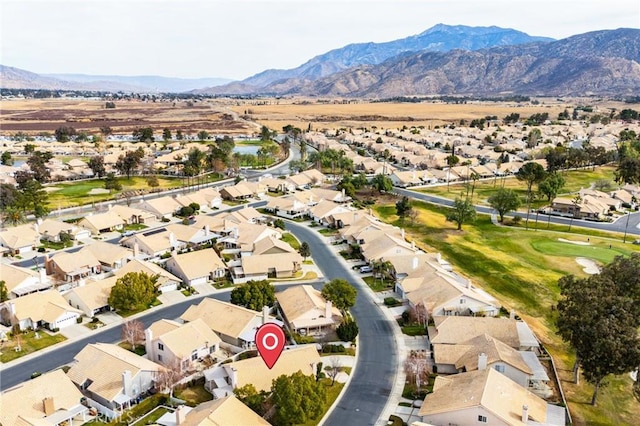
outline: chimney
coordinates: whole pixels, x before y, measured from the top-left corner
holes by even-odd
[[[412,268],[413,270],[417,269],[417,268],[419,264],[419,260],[417,256],[413,258],[412,263]]]
[[[132,392],[132,376],[131,371],[127,370],[125,370],[122,374],[122,378],[123,394],[127,396],[132,397],[134,396]]]
[[[405,231],[403,227],[401,230],[401,237],[404,241],[405,237]]]
[[[230,382],[232,389],[234,389],[237,387],[238,383],[238,378],[237,369],[233,367],[230,370],[229,372],[228,370]]]
[[[41,225],[43,223],[43,219],[42,218],[38,218],[36,221],[36,224]]]
[[[185,422],[187,413],[182,404],[175,409],[176,423],[175,421],[176,426],[182,425]]]
[[[325,318],[332,318],[332,302],[330,301],[326,301],[325,308]]]
[[[358,218],[358,213],[356,212],[354,212],[353,217],[353,221],[354,223],[357,222]]]
[[[466,287],[467,289],[471,289],[471,287],[472,285],[470,280],[468,278],[466,281]]]
[[[37,233],[41,232],[39,230],[39,224],[37,223],[35,223],[34,222],[33,227],[36,233]]]
[[[528,407],[527,405],[523,405],[522,408],[522,422],[526,424],[528,421]]]
[[[478,369],[479,371],[483,371],[486,370],[487,366],[487,355],[484,353],[480,353],[478,356]]]
[[[169,242],[171,247],[174,247],[176,245],[176,241],[175,234],[172,232],[170,232],[169,235]]]
[[[210,233],[210,228],[208,224],[207,224],[204,226],[205,236],[208,236]]]
[[[515,318],[515,312],[514,310],[510,310],[510,319],[514,320]]]
[[[40,284],[44,284],[47,280],[47,277],[46,268],[39,268],[38,273],[39,271],[39,282]]]
[[[44,259],[44,263],[46,274],[49,275],[53,274],[53,263],[51,259],[49,258],[48,254],[45,254]]]
[[[147,329],[146,329],[144,333],[145,337],[145,345],[146,353],[148,357],[148,359],[155,362],[155,358],[153,348],[153,334],[152,330],[149,328]]]
[[[45,414],[45,416],[49,416],[53,414],[55,412],[55,408],[54,401],[53,397],[47,397],[43,399],[43,410]]]
[[[111,210],[113,208],[113,204],[111,203],[109,203],[108,206],[108,210]]]
[[[269,307],[267,306],[263,306],[262,311],[262,324],[266,324],[268,322],[269,316]]]
[[[134,258],[138,258],[138,257],[140,253],[139,245],[137,241],[135,241],[133,247],[133,254]]]

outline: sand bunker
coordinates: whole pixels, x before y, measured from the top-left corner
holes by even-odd
[[[586,258],[580,257],[578,257],[575,259],[578,264],[583,267],[583,271],[588,274],[596,274],[600,272],[600,270],[598,266],[593,260]]]
[[[106,194],[110,193],[110,190],[103,188],[93,188],[95,189],[91,189],[88,193],[90,195],[95,195]]]
[[[569,240],[562,238],[558,238],[558,241],[579,245],[585,245],[583,246],[590,245],[590,242],[576,241]]]

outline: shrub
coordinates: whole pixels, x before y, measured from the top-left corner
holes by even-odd
[[[396,306],[400,303],[398,300],[393,297],[386,297],[384,300],[384,304],[389,307]]]
[[[83,318],[82,317],[78,317],[76,320],[77,323],[80,324],[83,322]]]
[[[343,341],[353,341],[357,336],[359,330],[355,320],[345,320],[339,326],[336,331],[339,338]]]

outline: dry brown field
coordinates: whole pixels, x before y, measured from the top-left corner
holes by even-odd
[[[314,100],[303,100],[297,99],[289,100],[272,100],[247,101],[242,104],[230,107],[240,115],[276,130],[280,129],[288,124],[304,129],[311,125],[314,130],[363,127],[370,128],[375,126],[379,129],[390,129],[415,126],[431,127],[451,122],[458,123],[462,120],[468,121],[489,116],[496,116],[500,118],[515,112],[526,118],[536,113],[547,112],[552,120],[566,108],[571,112],[575,105],[586,105],[581,100],[559,101],[552,99],[542,99],[538,105],[527,103],[505,102],[469,102],[465,104],[454,104],[438,102],[406,103],[378,103],[359,101],[352,101],[348,103],[319,103]],[[602,111],[608,113],[608,105],[602,104]]]
[[[315,99],[260,99],[254,100],[214,99],[195,102],[191,104],[185,101],[170,102],[116,101],[116,109],[105,109],[105,100],[75,99],[21,99],[0,101],[0,133],[6,135],[22,132],[34,135],[44,132],[52,133],[60,126],[73,126],[76,130],[97,133],[102,126],[110,126],[115,134],[129,134],[137,127],[152,127],[158,132],[167,127],[174,132],[179,129],[188,134],[195,134],[201,130],[221,134],[256,134],[262,124],[277,132],[289,124],[302,129],[331,130],[342,128],[363,128],[396,129],[405,126],[431,128],[435,126],[493,116],[500,118],[512,113],[517,113],[524,117],[546,112],[552,120],[566,108],[571,112],[576,105],[592,105],[597,113],[608,114],[611,109],[638,108],[638,105],[582,99],[559,100],[551,98],[541,98],[536,106],[531,103],[470,101],[465,104],[444,103],[439,101],[415,103],[380,103],[356,100],[342,101],[338,100],[322,101]]]
[[[142,127],[153,127],[157,132],[166,127],[174,131],[181,130],[186,134],[195,134],[202,129],[211,133],[240,134],[252,133],[256,131],[256,125],[241,119],[233,111],[229,110],[222,104],[207,102],[196,102],[190,106],[187,102],[162,102],[116,101],[116,109],[106,109],[104,100],[72,99],[20,99],[22,100],[0,100],[0,130],[2,134],[13,134],[17,132],[36,134],[43,132],[53,133],[59,126],[72,126],[78,131],[84,131],[91,134],[98,133],[101,126],[110,126],[115,134],[130,134],[134,129]]]

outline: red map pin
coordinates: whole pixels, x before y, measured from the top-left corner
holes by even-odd
[[[270,369],[273,367],[279,358],[285,346],[285,334],[282,328],[276,324],[272,323],[265,323],[256,330],[255,341],[258,351],[266,365]]]

